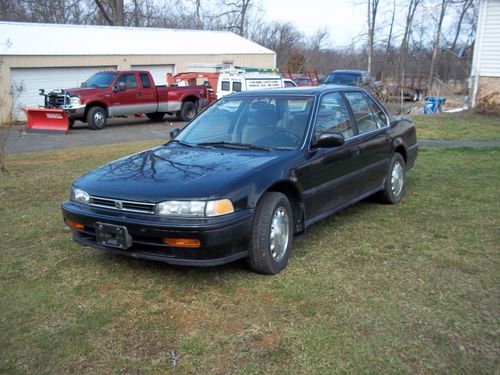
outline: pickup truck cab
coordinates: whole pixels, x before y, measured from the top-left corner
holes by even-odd
[[[175,114],[178,120],[189,121],[195,117],[199,111],[208,105],[207,89],[203,86],[187,87],[176,87],[156,86],[150,73],[146,71],[131,70],[129,71],[102,71],[93,75],[78,88],[63,90],[58,90],[46,95],[46,107],[64,109],[70,120],[71,127],[76,119],[85,122],[93,129],[101,129],[106,126],[107,118],[135,114],[144,114],[153,121],[161,121],[165,114]]]

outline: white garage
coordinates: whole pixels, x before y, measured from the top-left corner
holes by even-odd
[[[157,86],[166,84],[166,74],[169,73],[174,74],[174,65],[132,65],[131,68],[135,70],[145,70],[150,72]]]
[[[37,107],[43,103],[43,98],[38,93],[38,89],[71,88],[79,85],[96,71],[104,69],[117,69],[122,70],[137,69],[150,71],[158,85],[165,85],[167,73],[177,73],[189,71],[188,67],[194,65],[218,65],[228,63],[237,66],[260,68],[276,68],[276,53],[235,34],[227,31],[185,30],[79,25],[25,23],[0,21],[0,122],[15,120],[24,120],[25,114],[19,109],[24,106]]]
[[[39,89],[43,88],[47,92],[54,89],[71,88],[78,87],[93,74],[101,70],[113,70],[117,68],[116,66],[99,66],[95,67],[71,67],[49,68],[11,68],[11,93],[14,103],[14,117],[18,120],[25,120],[25,114],[21,109],[25,107],[37,107],[44,104],[43,97],[39,95]]]

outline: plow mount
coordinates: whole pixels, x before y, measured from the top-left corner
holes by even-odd
[[[33,108],[25,108],[24,110],[27,116],[27,132],[52,132],[67,133],[69,129],[69,120],[65,111],[61,109]]]

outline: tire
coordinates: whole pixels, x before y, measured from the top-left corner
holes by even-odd
[[[390,162],[389,167],[385,181],[384,190],[379,194],[380,200],[384,203],[395,204],[401,201],[405,194],[406,189],[405,163],[401,154],[396,152],[392,157]]]
[[[284,194],[275,192],[270,192],[264,194],[257,207],[255,213],[248,259],[247,260],[250,267],[254,272],[265,274],[277,274],[287,266],[291,253],[293,238],[293,219],[291,207],[287,198]]]
[[[145,115],[151,120],[154,121],[162,121],[165,115],[165,113],[160,112],[157,112],[153,113],[149,113]]]
[[[88,111],[87,116],[87,120],[89,127],[93,129],[94,130],[98,130],[102,129],[106,126],[107,118],[106,112],[104,108],[98,106],[94,106]]]
[[[184,102],[183,103],[180,112],[177,112],[176,116],[178,120],[189,122],[190,121],[197,115],[198,111],[198,109],[195,103],[188,101]]]
[[[413,102],[417,102],[419,99],[419,95],[417,91],[415,90],[414,90],[411,95],[411,101]]]
[[[74,127],[75,121],[74,119],[69,119],[68,121],[69,125],[69,129],[72,129]]]

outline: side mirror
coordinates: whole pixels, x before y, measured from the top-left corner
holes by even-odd
[[[344,144],[345,140],[344,136],[340,133],[332,132],[324,132],[317,138],[313,144],[314,147],[319,148],[331,148],[340,146]]]
[[[175,128],[171,130],[169,134],[171,140],[175,139],[177,135],[181,132],[181,129],[179,128]]]
[[[114,85],[113,90],[113,92],[121,92],[126,90],[126,87],[124,82],[120,82],[120,83]]]

